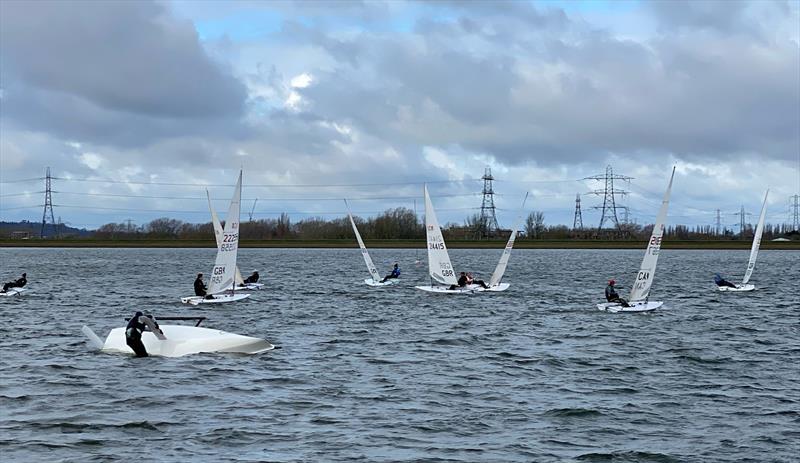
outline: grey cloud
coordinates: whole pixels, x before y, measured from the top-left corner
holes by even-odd
[[[49,1],[27,2],[5,1],[0,4],[0,47],[5,101],[10,109],[3,115],[11,120],[21,119],[27,126],[36,130],[65,129],[64,125],[86,126],[76,135],[103,138],[113,142],[115,137],[126,139],[125,133],[116,134],[110,123],[152,125],[153,134],[141,129],[136,135],[144,142],[165,132],[187,130],[190,123],[240,117],[246,95],[244,86],[209,59],[201,47],[191,23],[172,20],[158,3],[150,2],[71,2]],[[50,112],[57,113],[59,119],[68,115],[74,121],[61,124]]]

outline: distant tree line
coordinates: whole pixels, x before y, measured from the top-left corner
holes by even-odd
[[[277,218],[240,222],[240,240],[277,240],[290,239],[325,240],[340,240],[353,239],[354,235],[348,217],[325,219],[321,217],[310,217],[293,223],[288,214],[284,213]],[[544,213],[540,211],[531,211],[521,225],[519,239],[542,240],[558,240],[577,239],[582,240],[613,239],[646,240],[652,231],[652,225],[620,224],[619,228],[599,231],[595,228],[573,229],[564,225],[546,225]],[[100,239],[153,239],[208,240],[214,238],[212,223],[194,224],[164,217],[156,219],[138,227],[127,223],[111,223],[103,225],[94,232],[93,237]],[[401,207],[388,210],[377,216],[366,219],[353,217],[364,239],[425,239],[424,223],[418,220],[413,210]],[[717,235],[715,227],[706,225],[690,227],[677,224],[665,227],[666,239],[691,240],[752,239],[754,231],[752,225],[747,225],[743,234],[725,228]],[[447,223],[441,227],[446,240],[473,240],[482,235],[484,225],[478,213],[467,217],[463,224]],[[763,233],[764,241],[786,235],[800,238],[787,224],[766,224]],[[503,240],[508,239],[511,229],[497,231],[494,239]]]

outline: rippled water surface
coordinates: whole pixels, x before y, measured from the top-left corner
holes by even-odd
[[[360,283],[368,275],[357,250],[244,249],[239,253],[242,272],[259,269],[268,288],[237,304],[199,309],[180,305],[178,297],[191,294],[194,273],[211,271],[214,249],[0,249],[1,276],[6,281],[27,270],[30,292],[18,298],[0,298],[0,460],[5,461],[423,461],[639,461],[674,462],[741,461],[797,462],[800,451],[800,252],[762,251],[753,281],[760,290],[753,293],[717,293],[710,278],[715,270],[741,277],[749,251],[663,251],[651,298],[666,301],[665,308],[651,315],[597,312],[607,277],[614,277],[629,289],[643,251],[557,250],[515,250],[505,280],[512,285],[506,293],[448,296],[423,293],[412,288],[425,281],[426,267],[413,262],[424,254],[414,250],[372,250],[372,256],[383,272],[399,260],[404,277],[400,286],[372,289]],[[86,323],[102,336],[137,309],[149,309],[157,315],[206,315],[205,326],[265,338],[282,348],[256,356],[206,354],[174,359],[127,357],[93,352],[79,330]],[[456,269],[478,271],[487,280],[499,255],[499,250],[451,250]]]

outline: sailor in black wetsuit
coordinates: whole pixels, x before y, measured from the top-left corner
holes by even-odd
[[[615,286],[615,280],[611,279],[608,283],[608,285],[605,290],[605,295],[608,302],[613,302],[621,304],[624,307],[631,307],[626,300],[622,299],[616,291]]]
[[[194,282],[194,291],[196,296],[207,296],[207,288],[203,281],[203,274],[199,272],[196,279]]]
[[[388,279],[392,279],[399,278],[401,273],[401,272],[397,263],[395,263],[393,268],[390,274],[386,276],[381,280],[379,281],[382,283],[386,282]]]
[[[259,278],[259,275],[257,271],[254,271],[250,276],[243,280],[244,285],[245,284],[252,283],[257,283]]]
[[[718,273],[716,273],[714,279],[716,285],[720,287],[725,286],[734,288],[738,287],[734,284],[726,280]]]
[[[6,283],[3,285],[2,292],[6,292],[10,289],[16,287],[21,288],[25,286],[27,282],[26,275],[26,273],[22,273],[22,277],[14,281]]]
[[[148,354],[142,340],[142,334],[146,328],[146,324],[140,319],[145,316],[138,310],[130,320],[126,327],[125,333],[126,339],[126,343],[134,352],[137,357],[148,357]]]
[[[457,285],[452,285],[447,289],[451,290],[455,290],[457,287],[462,288],[466,287],[468,283],[468,279],[465,272],[461,272],[458,280]]]

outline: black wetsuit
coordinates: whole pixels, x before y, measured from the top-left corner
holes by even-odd
[[[613,302],[621,304],[624,307],[629,307],[629,304],[624,299],[620,298],[613,285],[609,284],[605,290],[605,295],[608,302]]]
[[[4,283],[2,291],[5,292],[11,288],[18,287],[20,288],[25,286],[27,282],[26,278],[24,276],[12,282]]]
[[[466,287],[468,281],[466,275],[461,275],[458,280],[457,285],[451,285],[448,290],[454,290],[458,287]]]
[[[206,292],[207,288],[202,279],[201,278],[197,278],[194,282],[194,291],[196,296],[206,296],[207,294]]]
[[[125,331],[126,339],[126,343],[134,352],[137,357],[148,357],[148,354],[142,340],[142,334],[146,327],[144,323],[140,322],[141,312],[137,312],[130,320]]]
[[[380,281],[381,283],[385,282],[389,279],[392,279],[399,278],[401,272],[399,268],[400,267],[395,266],[390,274],[386,276]]]
[[[247,284],[250,283],[257,283],[257,282],[259,278],[258,272],[254,272],[252,275],[243,280],[243,283]]]

